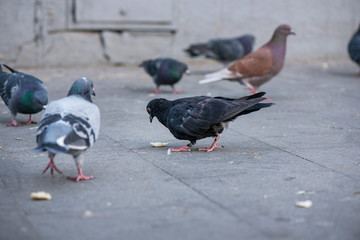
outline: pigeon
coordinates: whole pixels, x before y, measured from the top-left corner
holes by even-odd
[[[73,84],[68,93],[67,97],[51,102],[46,109],[40,122],[36,136],[37,146],[34,150],[36,152],[48,151],[48,155],[50,159],[48,164],[42,173],[45,173],[50,167],[52,176],[54,168],[57,172],[61,173],[54,163],[54,158],[56,154],[65,153],[72,155],[76,163],[78,171],[77,177],[69,177],[69,179],[79,181],[93,179],[93,176],[85,176],[82,171],[83,157],[82,153],[94,144],[98,136],[100,127],[100,113],[98,107],[92,103],[91,95],[95,96],[95,92],[93,86],[93,81],[84,77],[76,80]]]
[[[205,79],[198,82],[201,84],[225,80],[237,81],[245,86],[250,90],[252,94],[256,93],[258,88],[263,84],[268,81],[280,72],[284,65],[286,50],[286,40],[288,35],[295,35],[290,26],[285,24],[277,27],[270,41],[255,51],[247,55],[243,58],[235,62],[228,67],[214,73],[206,75]]]
[[[240,59],[251,52],[252,52],[255,39],[253,35],[249,34],[234,38],[226,38],[228,39],[222,38],[212,39],[205,43],[192,44],[188,48],[184,50],[190,57],[194,57],[203,56],[207,58],[213,59],[225,65],[233,61]]]
[[[171,101],[161,98],[154,99],[149,102],[146,108],[151,122],[155,116],[164,126],[168,128],[175,138],[190,141],[189,144],[179,148],[171,148],[171,151],[179,152],[180,151],[191,151],[191,147],[195,144],[197,140],[209,137],[215,137],[215,139],[210,147],[203,148],[199,148],[200,151],[211,151],[222,146],[216,145],[225,127],[233,120],[242,115],[245,115],[263,108],[270,107],[274,103],[259,103],[265,99],[265,92],[260,92],[253,95],[243,97],[236,99],[221,97],[198,96],[178,99]]]
[[[156,90],[151,93],[162,93],[159,89],[159,85],[171,85],[174,94],[179,93],[183,93],[183,91],[176,90],[173,85],[179,81],[182,77],[183,73],[190,74],[190,72],[187,65],[174,59],[170,58],[155,58],[157,59],[146,60],[141,63],[138,67],[143,67],[146,72],[152,77],[156,86]]]
[[[18,113],[29,114],[29,120],[22,124],[36,124],[36,122],[32,120],[32,114],[35,114],[43,110],[48,102],[48,96],[46,87],[42,81],[35,77],[15,70],[4,64],[1,64],[5,67],[11,71],[12,73],[4,72],[0,64],[0,93],[1,97],[10,111],[12,120],[12,122],[6,126],[20,126],[21,124],[17,122],[15,118]]]
[[[348,47],[348,52],[350,56],[350,57],[360,68],[360,23],[358,29],[354,34],[349,42]],[[360,77],[360,72],[358,74]]]

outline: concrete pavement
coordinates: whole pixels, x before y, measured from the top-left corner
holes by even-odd
[[[317,62],[288,64],[279,75],[261,88],[276,105],[237,119],[224,132],[219,143],[225,147],[210,153],[196,151],[167,155],[167,148],[153,148],[148,143],[155,141],[169,141],[171,147],[180,147],[188,142],[175,139],[156,119],[150,125],[145,106],[154,96],[148,94],[155,86],[141,68],[129,66],[118,67],[98,66],[84,68],[20,69],[41,78],[48,87],[50,101],[65,96],[72,82],[79,77],[85,76],[94,80],[97,97],[93,100],[100,108],[102,121],[99,140],[85,154],[84,174],[96,176],[93,180],[76,183],[65,178],[76,174],[75,163],[70,155],[56,155],[55,162],[65,175],[40,174],[48,161],[47,154],[34,154],[36,125],[8,128],[10,116],[2,100],[0,104],[0,230],[0,239],[167,239],[332,239],[353,240],[360,239],[360,78],[355,76],[358,67],[347,61],[325,63]],[[166,93],[156,96],[172,99],[188,96],[203,95],[238,97],[249,94],[240,84],[224,81],[220,83],[199,86],[197,82],[207,72],[222,67],[214,64],[195,64],[189,66],[193,73],[190,77],[185,76],[177,86],[186,93],[172,96],[170,88],[161,87]],[[32,201],[29,194],[35,191],[46,191],[52,194],[52,201]],[[310,199],[313,204],[311,208],[296,208],[295,202]],[[194,147],[204,147],[211,144],[212,139],[199,140]],[[26,120],[27,116],[19,114],[17,120]],[[41,113],[34,116],[40,121]]]

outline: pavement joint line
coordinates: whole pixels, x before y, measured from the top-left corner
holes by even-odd
[[[326,169],[344,176],[349,178],[353,180],[357,180],[359,179],[355,178],[352,176],[342,172],[335,169],[330,168],[325,165],[318,163],[312,160],[305,157],[299,155],[290,151],[286,150],[271,144],[256,138],[255,137],[244,134],[236,130],[233,130],[244,136],[250,138],[267,145],[271,147],[279,150],[286,153],[294,156],[301,159],[311,163],[319,166]]]
[[[100,133],[105,136],[109,139],[119,144],[126,149],[127,149],[135,154],[140,158],[149,163],[166,174],[175,179],[182,184],[189,188],[196,193],[227,213],[233,217],[238,221],[240,222],[244,222],[249,226],[255,229],[255,227],[249,222],[245,221],[237,214],[222,204],[215,200],[210,197],[201,191],[197,189],[190,184],[178,177],[173,174],[155,163],[145,158],[133,149],[130,149],[126,147],[122,144],[111,137],[105,133]]]

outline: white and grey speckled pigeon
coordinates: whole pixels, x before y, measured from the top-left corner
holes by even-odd
[[[69,179],[78,181],[81,180],[88,180],[93,178],[93,176],[85,176],[83,175],[81,166],[83,162],[83,158],[82,153],[94,144],[98,136],[100,127],[100,112],[97,106],[92,103],[91,95],[95,95],[92,80],[85,78],[79,78],[74,83],[70,89],[67,97],[51,102],[46,109],[39,125],[36,138],[38,145],[34,150],[37,152],[48,151],[50,160],[43,172],[44,174],[50,167],[52,175],[54,168],[57,172],[61,173],[54,163],[54,158],[57,153],[66,153],[73,156],[77,166],[78,172],[78,177],[69,177]]]
[[[18,123],[15,118],[17,113],[30,114],[29,120],[22,124],[28,124],[37,123],[32,120],[32,115],[41,111],[48,102],[48,97],[47,90],[43,82],[37,78],[31,75],[26,74],[15,70],[4,64],[3,65],[11,71],[11,73],[3,72],[0,64],[0,93],[1,97],[9,109],[11,114],[12,122],[6,126],[18,126],[22,125]]]

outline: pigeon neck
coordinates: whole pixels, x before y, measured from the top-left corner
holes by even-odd
[[[171,107],[169,103],[167,101],[166,103],[160,104],[157,107],[154,114],[163,125],[167,127],[167,118]]]
[[[79,88],[71,88],[67,96],[69,96],[74,95],[82,98],[90,102],[92,102],[92,99],[90,94],[89,91],[83,91],[83,89]]]
[[[281,56],[285,56],[286,50],[286,40],[287,36],[283,34],[275,33],[274,34],[269,44],[272,49],[272,51],[276,54],[274,55]]]

